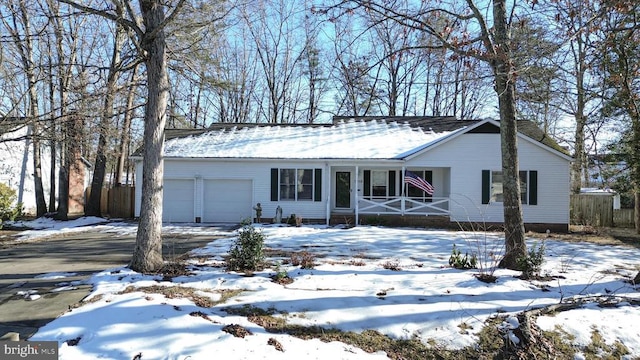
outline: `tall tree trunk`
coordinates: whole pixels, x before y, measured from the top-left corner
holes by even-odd
[[[52,21],[56,44],[56,48],[58,64],[58,99],[60,106],[60,128],[61,132],[60,143],[60,150],[58,178],[58,203],[55,218],[61,220],[67,220],[69,209],[69,187],[71,159],[72,144],[75,121],[76,114],[69,114],[67,109],[69,84],[72,76],[72,64],[74,63],[76,56],[75,50],[66,50],[64,46],[64,27],[60,16],[58,16],[59,10],[58,3],[52,0],[48,0],[47,2],[54,21]]]
[[[49,204],[48,211],[51,213],[55,212],[56,206],[56,184],[57,180],[56,171],[56,164],[57,152],[56,148],[57,144],[56,137],[57,137],[55,113],[55,87],[53,69],[52,62],[53,64],[53,58],[51,54],[51,49],[49,49],[49,95],[50,111],[49,130],[50,166],[49,177],[50,181],[49,194]]]
[[[119,154],[116,166],[115,181],[116,186],[122,186],[122,179],[126,162],[129,155],[131,123],[133,115],[133,109],[135,98],[135,94],[137,86],[135,83],[136,81],[138,67],[136,66],[132,71],[129,90],[127,98],[127,108],[124,115],[124,119],[121,134],[121,139],[119,147]]]
[[[144,142],[143,149],[144,153],[141,208],[140,219],[136,239],[136,244],[130,266],[134,271],[143,272],[150,272],[158,270],[163,266],[162,243],[163,171],[163,161],[164,131],[169,93],[168,88],[169,84],[166,64],[164,23],[165,17],[162,1],[157,0],[139,0],[145,27],[145,34],[142,45],[146,53],[145,59],[148,91],[147,102],[145,111]]]
[[[69,171],[70,167],[69,154],[70,150],[69,149],[69,127],[68,123],[71,122],[68,118],[69,117],[65,115],[63,124],[61,128],[63,131],[60,143],[61,144],[59,161],[60,163],[58,174],[58,205],[56,211],[55,218],[59,220],[68,220],[69,190]]]
[[[114,99],[117,92],[117,83],[119,71],[120,55],[120,49],[125,39],[125,32],[121,25],[117,24],[116,28],[113,51],[107,80],[105,98],[99,125],[99,137],[96,152],[96,156],[90,194],[85,210],[85,214],[89,216],[102,216],[101,211],[101,196],[106,170],[107,155],[106,155],[108,138],[110,135]]]
[[[32,119],[32,143],[33,149],[34,187],[36,199],[36,213],[37,217],[41,217],[46,213],[47,209],[44,193],[44,189],[42,181],[41,148],[40,136],[42,136],[38,118],[38,98],[36,88],[35,79],[31,70],[28,76],[30,85],[29,93],[30,101],[30,115]]]
[[[40,130],[39,119],[38,94],[37,96],[36,79],[33,58],[33,45],[31,41],[30,18],[24,1],[19,1],[20,12],[20,16],[24,30],[24,42],[23,44],[18,33],[15,15],[13,19],[14,23],[14,29],[9,29],[19,50],[29,86],[28,92],[29,104],[28,115],[31,121],[32,145],[33,146],[34,186],[36,201],[36,213],[37,217],[43,216],[46,212],[47,208],[45,200],[44,191],[42,180],[41,157],[41,147],[40,138],[42,135]]]
[[[637,106],[637,102],[630,99],[629,111],[632,123],[632,139],[633,137],[631,153],[632,165],[631,163],[632,170],[631,172],[634,196],[634,220],[636,233],[640,234],[640,110]],[[632,91],[628,93],[633,95]],[[637,276],[640,277],[640,272]]]
[[[582,186],[582,175],[588,173],[583,171],[587,167],[585,149],[585,136],[586,118],[585,114],[586,102],[586,90],[584,87],[586,68],[586,63],[584,46],[582,36],[576,36],[577,49],[574,49],[576,63],[575,67],[576,75],[576,86],[577,98],[575,118],[576,124],[574,143],[574,161],[572,167],[572,193],[579,194]]]
[[[521,205],[517,141],[517,126],[515,102],[515,91],[514,66],[511,61],[510,50],[510,41],[507,24],[505,0],[494,0],[493,17],[494,15],[496,57],[492,61],[492,66],[495,78],[495,89],[498,95],[499,106],[502,162],[503,184],[504,227],[505,235],[505,255],[500,263],[500,267],[518,270],[516,260],[526,254],[525,234],[522,209]]]

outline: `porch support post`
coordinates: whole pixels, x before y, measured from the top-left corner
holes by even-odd
[[[331,196],[332,192],[331,185],[331,177],[332,177],[329,165],[325,163],[324,177],[323,182],[328,185],[324,186],[327,195],[326,216],[326,226],[330,226],[331,208]]]
[[[405,168],[406,167],[402,166],[401,173],[401,178],[400,182],[401,186],[401,215],[404,215],[405,213],[405,185],[404,180]]]
[[[359,177],[358,179],[359,171],[359,166],[356,165],[355,170],[355,218],[355,222],[354,226],[357,226],[359,223],[359,191],[360,193],[359,184]]]

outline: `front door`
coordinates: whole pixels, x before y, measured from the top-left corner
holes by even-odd
[[[336,208],[347,209],[351,208],[351,172],[345,171],[337,171],[336,174],[335,202]]]

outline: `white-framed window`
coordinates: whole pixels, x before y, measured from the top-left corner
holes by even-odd
[[[490,202],[495,203],[493,202],[499,203],[503,202],[503,176],[502,171],[491,171],[490,192]],[[530,176],[529,171],[519,171],[520,187],[520,195],[522,204],[528,204],[529,194],[529,180]]]
[[[380,199],[398,195],[399,188],[397,179],[399,172],[395,170],[365,169],[363,172],[363,196],[368,199],[374,199],[372,198]]]
[[[433,195],[428,194],[427,192],[416,186],[413,186],[405,182],[405,187],[407,196],[415,200],[419,200],[431,202],[432,201]],[[430,170],[412,170],[406,169],[425,181],[430,185],[432,185],[433,177],[433,172]]]
[[[388,173],[385,169],[384,171],[380,170],[371,170],[371,194],[375,197],[384,197],[388,196]]]
[[[313,190],[314,182],[313,169],[279,169],[279,200],[298,201],[312,201],[314,192]]]

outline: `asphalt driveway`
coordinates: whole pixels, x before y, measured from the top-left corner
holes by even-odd
[[[0,242],[0,336],[10,332],[20,333],[20,339],[28,339],[41,327],[67,311],[89,294],[91,288],[87,285],[73,286],[71,290],[58,291],[64,284],[88,278],[91,274],[115,267],[126,265],[130,260],[135,243],[135,235],[121,235],[90,231],[63,234],[37,241],[21,243]],[[205,235],[179,235],[173,234],[163,236],[163,250],[166,258],[178,257],[197,247],[201,247],[221,236]]]

